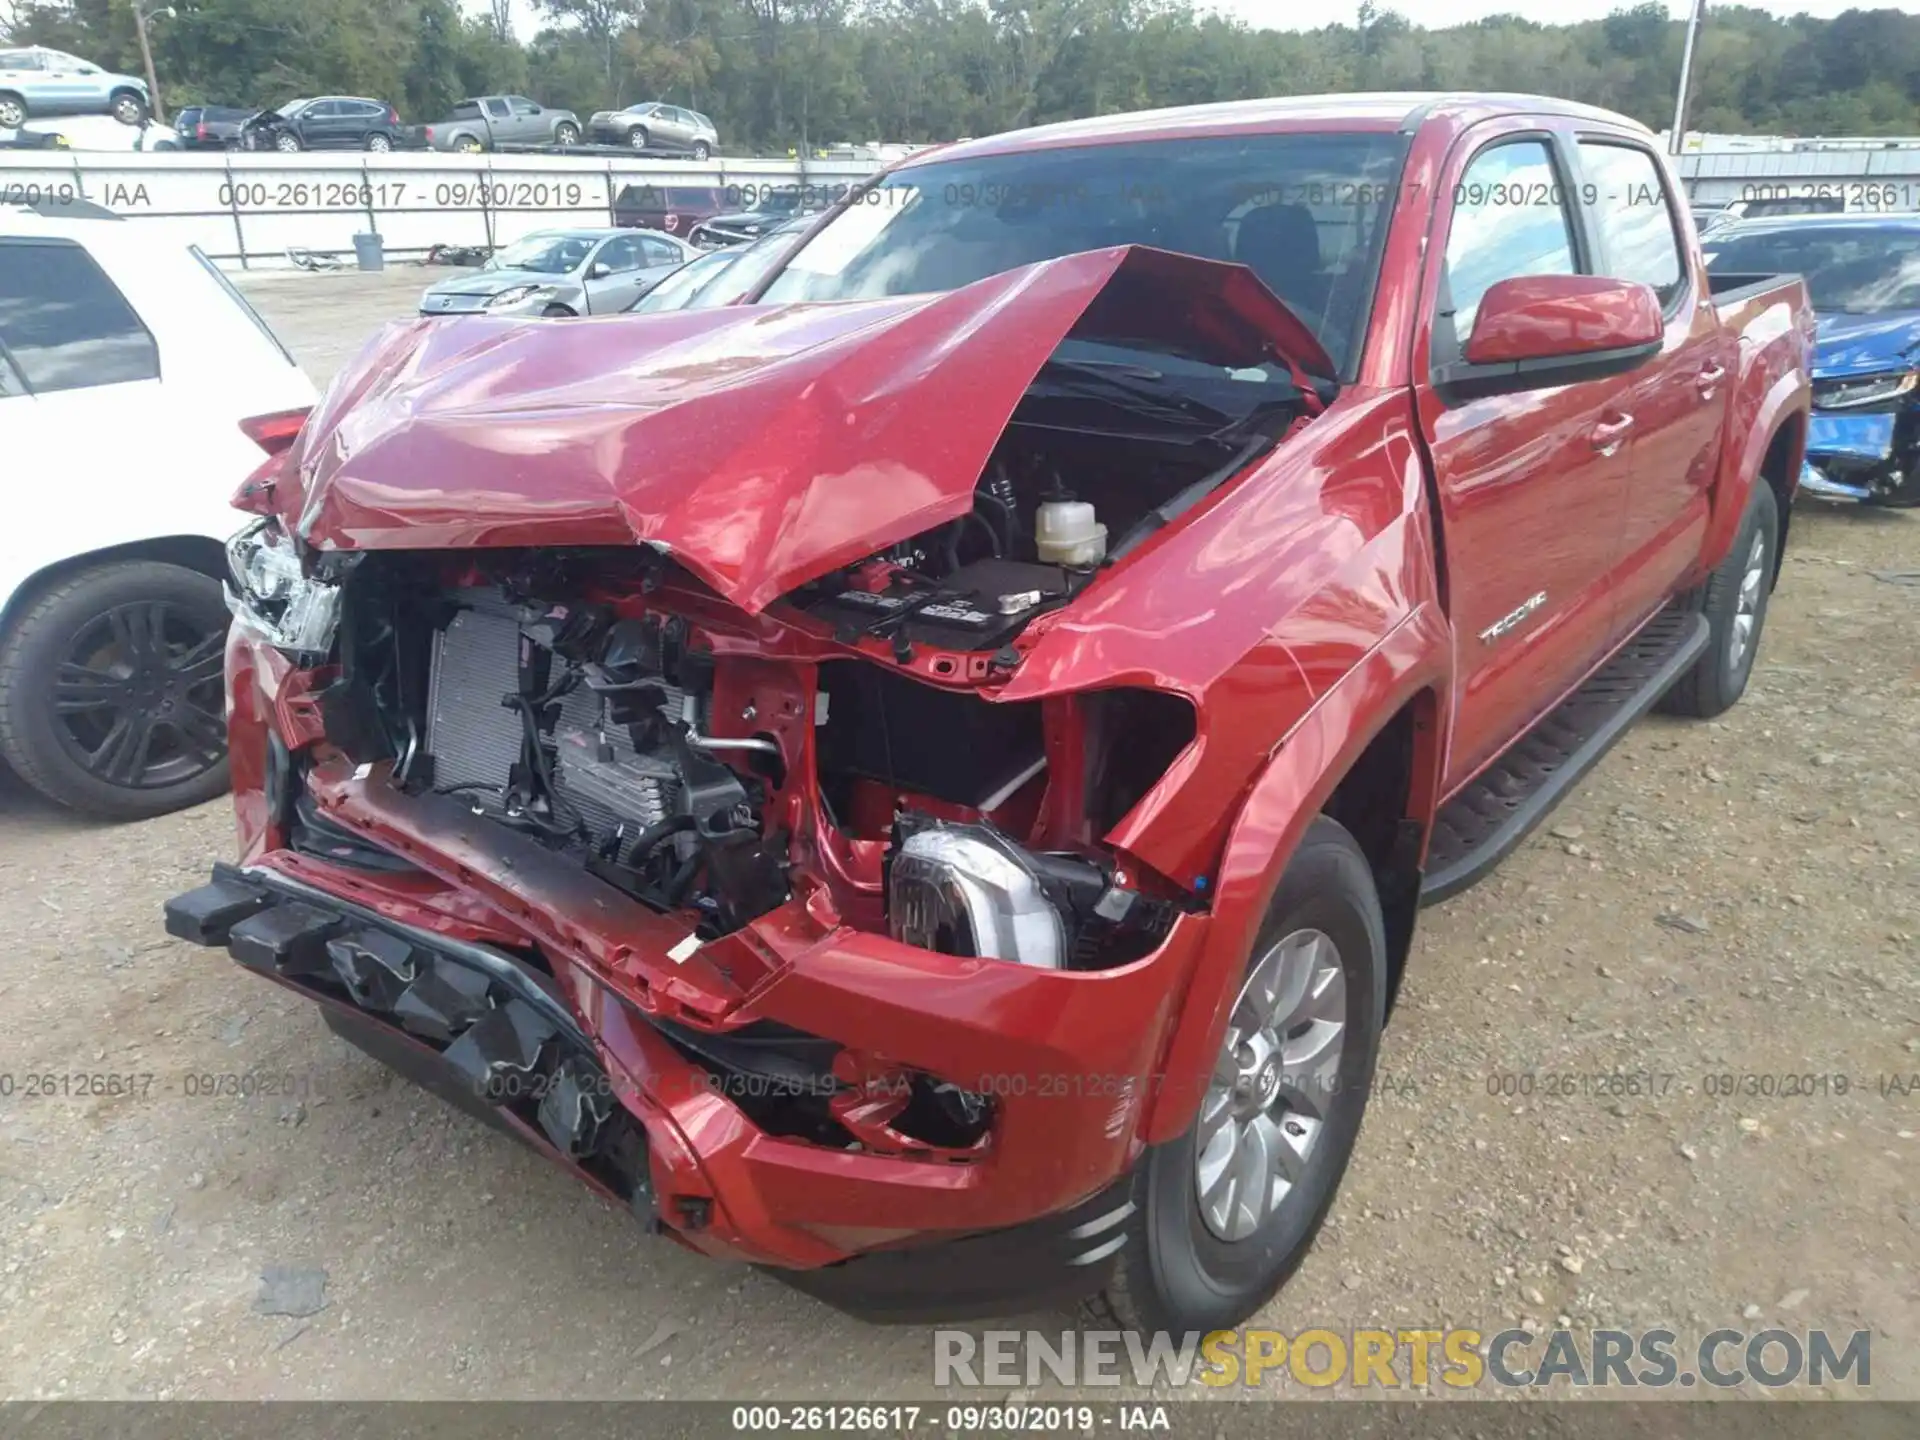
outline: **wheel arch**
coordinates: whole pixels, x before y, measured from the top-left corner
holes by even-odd
[[[1417,914],[1422,859],[1440,784],[1451,644],[1446,622],[1436,607],[1423,604],[1320,698],[1275,750],[1243,799],[1225,847],[1205,950],[1177,1006],[1154,1092],[1142,1122],[1141,1138],[1152,1145],[1184,1133],[1212,1065],[1245,961],[1288,863],[1316,816],[1361,819],[1356,837],[1374,874],[1388,928],[1389,1004],[1404,968]]]
[[[1784,563],[1792,506],[1805,449],[1808,418],[1804,412],[1796,411],[1785,417],[1770,439],[1759,466],[1759,478],[1773,490],[1777,504],[1778,521],[1772,581],[1776,586]]]
[[[11,631],[20,613],[45,591],[78,572],[117,562],[155,561],[176,565],[221,581],[227,574],[224,544],[207,536],[178,535],[140,539],[62,558],[24,577],[0,605],[0,635]]]

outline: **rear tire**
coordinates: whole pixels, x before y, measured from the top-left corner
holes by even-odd
[[[1759,647],[1776,570],[1779,523],[1777,500],[1764,478],[1756,480],[1738,533],[1727,555],[1698,593],[1698,606],[1709,622],[1710,638],[1706,651],[1662,699],[1659,708],[1666,713],[1695,718],[1711,718],[1727,711],[1744,694]]]
[[[209,800],[229,787],[223,693],[224,647],[228,618],[218,582],[194,571],[162,562],[136,561],[105,564],[64,577],[27,602],[0,643],[0,751],[19,776],[49,799],[87,814],[110,819],[139,819]]]
[[[710,158],[711,150],[707,142],[696,142],[692,148],[691,154],[693,159],[698,162],[705,162]]]
[[[1387,988],[1385,924],[1369,864],[1352,836],[1331,818],[1317,817],[1285,870],[1251,957],[1212,1081],[1188,1133],[1149,1152],[1134,1176],[1135,1213],[1108,1287],[1090,1305],[1089,1321],[1139,1330],[1208,1331],[1235,1326],[1263,1306],[1302,1263],[1335,1195],[1356,1142],[1376,1063]],[[1276,995],[1277,1049],[1264,1029],[1246,1024],[1269,989]],[[1239,1144],[1247,1134],[1269,1137],[1250,1154],[1261,1163],[1242,1165]],[[1337,1040],[1323,1038],[1335,1010],[1343,1017]],[[1299,1071],[1303,1054],[1317,1057],[1320,1066]]]
[[[367,151],[377,153],[384,153],[391,152],[394,147],[391,138],[385,134],[376,132],[368,135],[364,143]]]
[[[24,124],[28,116],[27,106],[20,97],[10,94],[0,94],[0,128],[14,129]]]

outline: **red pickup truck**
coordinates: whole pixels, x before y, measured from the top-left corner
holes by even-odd
[[[1610,113],[1524,96],[1341,96],[1103,117],[923,152],[819,220],[749,305],[556,325],[481,317],[388,327],[307,416],[254,425],[279,448],[238,496],[259,518],[231,545],[230,734],[241,856],[167,907],[168,927],[317,1002],[340,1035],[550,1156],[687,1247],[771,1267],[807,1291],[871,1317],[979,1314],[1100,1291],[1125,1324],[1189,1332],[1237,1323],[1300,1264],[1351,1154],[1419,908],[1483,874],[1651,707],[1715,716],[1744,691],[1777,575],[1807,422],[1812,312],[1797,278],[1708,277],[1681,192],[1645,129]]]

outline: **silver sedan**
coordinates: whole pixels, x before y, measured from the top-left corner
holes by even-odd
[[[620,312],[700,251],[664,233],[628,229],[594,228],[536,232],[499,250],[480,270],[436,283],[423,293],[419,309],[425,315],[472,314],[568,316]]]

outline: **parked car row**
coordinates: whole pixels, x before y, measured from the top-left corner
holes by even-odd
[[[404,148],[429,148],[454,152],[481,152],[507,145],[578,146],[589,134],[595,142],[620,145],[636,153],[680,155],[704,161],[720,150],[717,127],[707,115],[661,101],[640,102],[616,111],[596,112],[586,127],[571,110],[546,106],[521,95],[483,95],[462,100],[446,118],[423,125],[404,124],[395,105],[372,97],[332,95],[297,99],[263,109],[208,105],[184,106],[173,122],[175,134],[184,148],[276,150],[285,153],[317,149],[362,149],[376,152]],[[105,113],[129,125],[143,124],[152,102],[144,79],[112,72],[67,53],[36,45],[0,49],[0,130],[16,130],[32,117]]]

